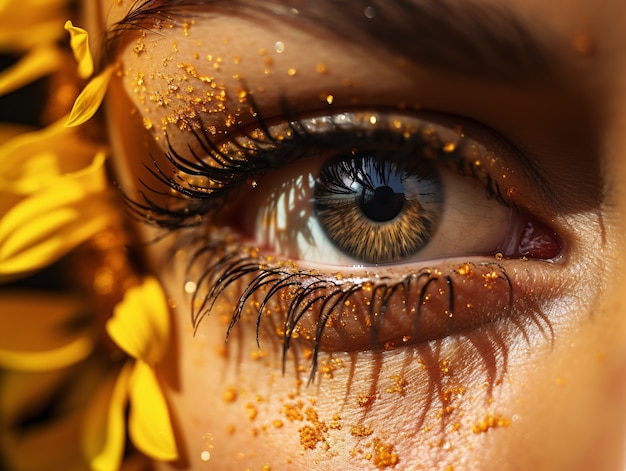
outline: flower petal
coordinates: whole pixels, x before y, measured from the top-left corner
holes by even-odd
[[[35,49],[25,56],[15,65],[4,71],[0,74],[0,96],[14,91],[34,81],[59,69],[61,65],[62,56],[58,48],[50,46],[43,46]]]
[[[170,461],[178,459],[178,454],[168,407],[162,391],[155,374],[151,367],[142,361],[137,361],[130,380],[130,400],[129,433],[134,444],[140,451],[148,456],[158,460]]]
[[[110,378],[103,382],[89,407],[85,416],[83,439],[83,448],[86,456],[90,463],[90,469],[94,471],[110,471],[119,469],[122,459],[125,442],[125,409],[127,401],[129,382],[129,378],[133,365],[129,362],[122,369],[115,381]]]
[[[70,33],[70,44],[76,61],[78,65],[78,76],[84,79],[88,78],[93,74],[94,68],[93,60],[88,40],[88,34],[85,29],[73,26],[72,22],[68,20],[65,24],[65,30]]]
[[[79,126],[89,120],[98,110],[103,100],[106,93],[111,76],[114,70],[111,65],[100,74],[92,79],[86,86],[77,98],[75,102],[69,118],[66,124],[67,127]]]
[[[38,269],[55,261],[98,232],[115,223],[119,217],[115,207],[110,203],[107,193],[103,191],[107,185],[103,167],[105,155],[99,154],[89,168],[67,177],[14,205],[0,220],[0,277],[25,273]]]
[[[144,279],[141,285],[130,288],[126,293],[123,300],[115,307],[113,317],[107,321],[106,328],[109,335],[119,347],[131,356],[152,365],[161,360],[168,347],[170,330],[170,314],[165,295],[158,281],[153,276]]]
[[[0,202],[0,217],[8,208],[5,202],[9,199],[1,193],[11,193],[19,195],[29,195],[57,182],[58,178],[73,177],[71,174],[82,171],[93,165],[94,156],[103,151],[96,144],[81,138],[78,130],[66,128],[64,124],[68,118],[64,118],[43,129],[31,132],[25,132],[0,143]]]
[[[94,343],[91,339],[83,337],[76,339],[72,342],[58,349],[41,352],[22,352],[0,349],[0,366],[7,369],[22,371],[46,371],[64,368],[73,364],[77,363],[85,358],[93,351]]]

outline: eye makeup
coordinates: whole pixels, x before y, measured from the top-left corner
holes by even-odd
[[[240,133],[218,141],[199,122],[189,125],[195,143],[180,151],[170,145],[161,165],[155,161],[149,169],[158,187],[147,185],[142,201],[129,201],[129,208],[149,222],[170,230],[192,227],[192,236],[181,238],[175,246],[188,252],[187,283],[191,288],[192,323],[196,331],[216,304],[233,306],[226,332],[226,340],[240,321],[256,326],[257,343],[270,340],[282,344],[283,366],[292,344],[311,349],[311,379],[315,375],[320,351],[388,350],[472,331],[484,325],[512,318],[535,316],[536,323],[545,320],[540,309],[528,307],[540,292],[528,270],[505,267],[514,259],[555,260],[561,254],[561,242],[554,232],[516,207],[516,192],[502,185],[503,178],[516,183],[512,169],[502,178],[503,160],[465,132],[459,120],[427,113],[352,111],[336,114],[267,121],[257,112],[257,124]],[[314,251],[330,231],[321,224],[308,235],[311,221],[319,220],[329,208],[305,214],[305,226],[298,226],[290,216],[275,216],[255,221],[247,207],[266,204],[262,194],[263,181],[275,179],[281,189],[293,181],[280,178],[280,169],[308,160],[326,162],[316,176],[310,176],[312,208],[320,205],[320,192],[329,192],[329,180],[339,186],[339,193],[386,170],[346,164],[345,154],[352,159],[371,154],[379,166],[389,162],[426,181],[426,191],[415,190],[415,211],[421,212],[433,198],[440,198],[434,211],[441,214],[444,235],[434,242],[430,232],[424,232],[422,246],[393,256],[391,260],[371,260],[336,244],[313,257],[309,250],[283,250],[293,238],[307,241]],[[446,246],[444,242],[450,229],[459,231],[457,215],[455,223],[446,222],[449,203],[433,180],[440,169],[455,173],[456,177],[479,191],[471,198],[487,201],[492,220],[482,234],[471,215],[465,233],[476,232],[468,242],[453,238]],[[400,216],[379,222],[362,211],[362,218],[373,227],[386,227],[386,232],[376,234],[383,254],[393,250],[397,240],[386,235],[403,229],[394,225]],[[319,263],[328,251],[345,252],[333,262]],[[339,174],[325,175],[338,158],[345,164]],[[168,189],[171,195],[164,206],[151,200],[151,194],[163,196]],[[279,234],[278,226],[292,227],[285,238]],[[486,209],[479,205],[478,216]],[[403,189],[396,194],[406,198]],[[300,211],[293,207],[285,213]],[[406,185],[416,184],[409,178]]]

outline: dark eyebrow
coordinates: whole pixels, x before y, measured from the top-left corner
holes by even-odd
[[[548,34],[535,23],[527,24],[506,6],[481,4],[473,0],[321,0],[304,2],[300,0],[265,0],[261,2],[252,0],[139,0],[124,19],[109,29],[107,37],[107,50],[113,50],[119,38],[136,29],[152,30],[155,19],[177,22],[192,13],[194,7],[211,7],[212,14],[258,11],[276,15],[276,11],[288,21],[324,29],[332,34],[342,36],[346,41],[363,43],[365,47],[382,49],[396,57],[401,57],[415,64],[467,76],[499,80],[514,83],[523,83],[540,80],[551,74],[555,66],[549,59]]]

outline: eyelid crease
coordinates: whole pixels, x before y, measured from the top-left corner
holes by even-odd
[[[465,76],[488,78],[517,84],[540,81],[553,74],[559,65],[550,59],[550,45],[557,43],[538,21],[529,24],[513,10],[506,7],[487,5],[477,2],[465,2],[397,0],[393,2],[370,2],[377,12],[374,18],[367,18],[360,2],[337,2],[330,0],[320,0],[306,4],[284,0],[267,1],[261,4],[244,0],[145,0],[136,4],[124,19],[109,28],[105,47],[110,58],[120,39],[134,31],[151,31],[163,35],[151,25],[156,19],[176,22],[199,12],[193,8],[203,7],[210,8],[211,12],[241,15],[244,11],[276,16],[278,11],[285,12],[279,17],[300,27],[323,29],[328,33],[339,36],[348,43],[363,44],[395,57],[399,56],[418,66],[432,67]]]

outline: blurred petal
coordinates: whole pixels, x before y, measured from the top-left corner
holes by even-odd
[[[97,76],[90,81],[78,97],[75,102],[69,118],[66,124],[67,127],[79,126],[89,120],[98,110],[103,100],[107,90],[110,79],[114,69],[110,66]]]
[[[160,386],[153,370],[145,363],[137,360],[130,381],[130,400],[129,433],[134,445],[143,453],[155,459],[169,461],[178,459],[178,454],[167,404]]]
[[[16,90],[45,76],[55,71],[60,67],[62,58],[60,50],[51,46],[43,46],[35,49],[25,56],[15,65],[7,69],[0,74],[0,96]]]
[[[0,349],[39,352],[56,349],[68,344],[77,338],[91,333],[91,325],[88,321],[94,319],[88,312],[88,308],[78,295],[73,296],[50,291],[40,291],[28,289],[5,289],[0,292]]]
[[[92,352],[94,344],[91,339],[83,337],[75,339],[72,343],[54,350],[50,350],[43,352],[25,352],[11,351],[0,349],[0,366],[4,368],[23,371],[43,371],[63,368],[76,363],[84,359]]]
[[[107,227],[117,220],[118,214],[103,191],[107,185],[103,165],[105,157],[100,153],[90,167],[69,176],[25,199],[11,208],[0,220],[0,277],[35,270],[54,262],[80,244]]]
[[[129,376],[133,367],[132,363],[127,363],[122,369],[117,378],[109,378],[104,381],[89,407],[85,416],[83,439],[83,449],[93,471],[113,471],[119,469],[122,459],[125,442],[125,409],[127,400]]]
[[[170,328],[170,314],[165,295],[158,281],[153,277],[144,278],[143,284],[128,289],[123,299],[114,309],[113,317],[108,320],[106,326],[107,331],[115,343],[129,355],[152,365],[160,360],[168,347]]]
[[[4,193],[11,193],[25,195],[33,193],[55,183],[60,179],[85,169],[93,165],[94,157],[101,150],[93,143],[82,139],[77,130],[65,128],[64,123],[68,118],[64,118],[43,129],[14,136],[0,144],[0,197]],[[2,216],[5,197],[0,200],[0,216]]]
[[[76,61],[78,65],[78,75],[84,79],[88,78],[93,74],[94,68],[93,60],[88,41],[88,32],[82,28],[73,26],[72,22],[68,20],[65,25],[65,30],[70,33],[70,44]]]

